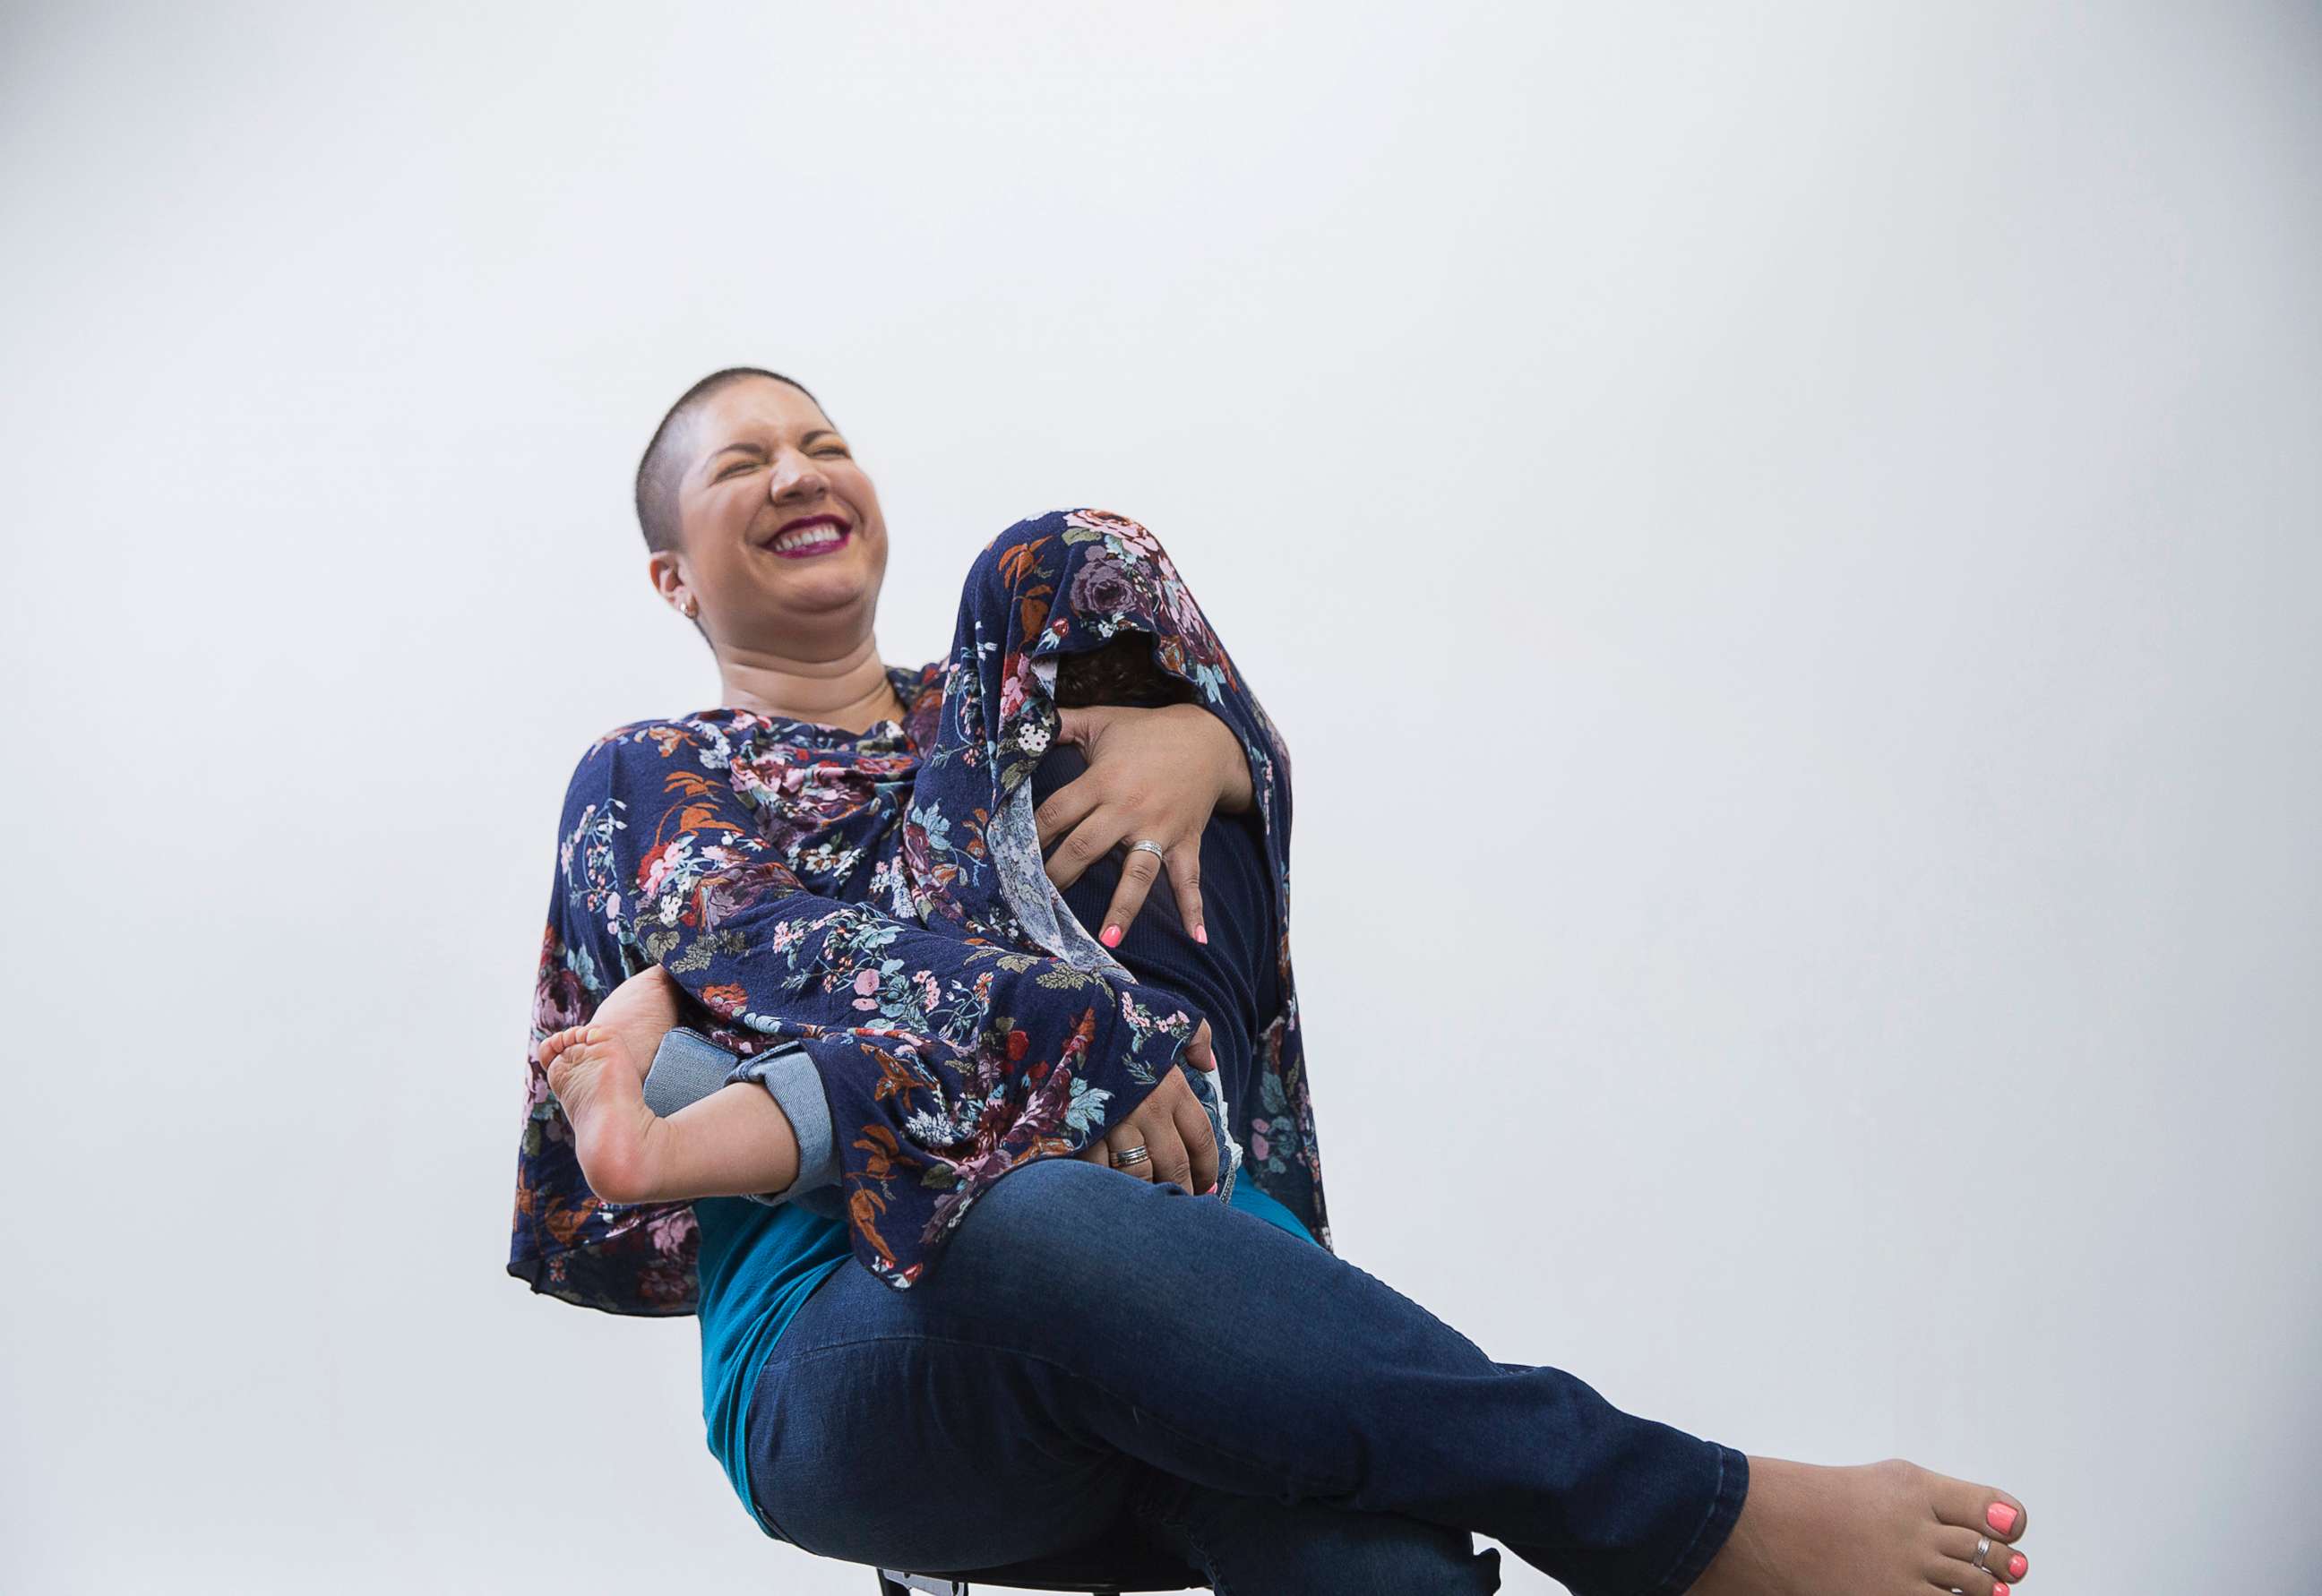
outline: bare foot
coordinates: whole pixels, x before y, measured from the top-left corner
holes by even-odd
[[[1940,1475],[1899,1459],[1853,1467],[1829,1467],[1752,1456],[1743,1510],[1725,1545],[1689,1590],[1689,1596],[1921,1596],[1957,1591],[1967,1596],[2007,1596],[2012,1583],[2025,1577],[2029,1560],[2013,1547],[2029,1522],[2022,1503],[2004,1491]],[[1979,1542],[1987,1540],[1986,1572],[1974,1566]]]
[[[652,1200],[651,1148],[656,1118],[644,1102],[643,1082],[663,1035],[677,1025],[679,987],[657,962],[622,982],[602,1002],[586,1025],[562,1029],[544,1039],[538,1053],[551,1090],[574,1130],[576,1157],[592,1190],[604,1201],[623,1203]]]

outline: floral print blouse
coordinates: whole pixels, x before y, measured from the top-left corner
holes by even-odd
[[[539,952],[508,1272],[540,1292],[613,1313],[662,1317],[695,1311],[698,1233],[690,1202],[608,1205],[590,1191],[537,1055],[546,1035],[585,1020],[617,982],[658,961],[707,1016],[688,1022],[743,1056],[795,1043],[816,1064],[839,1144],[841,1206],[855,1262],[899,1290],[939,1266],[943,1245],[982,1191],[1022,1162],[1079,1153],[1134,1109],[1172,1068],[1184,1070],[1219,1133],[1220,1202],[1244,1177],[1289,1208],[1326,1249],[1330,1244],[1288,949],[1290,765],[1286,748],[1155,535],[1126,516],[1077,508],[1022,520],[987,543],[970,568],[947,659],[889,674],[908,713],[860,734],[727,707],[616,727],[582,753],[565,794],[552,902]],[[1057,732],[1059,703],[1129,702],[1154,689],[1218,714],[1243,746],[1274,880],[1280,1009],[1264,1023],[1247,1074],[1233,1082],[1181,1061],[1201,1017],[1171,994],[1141,984],[1076,921],[1043,868],[1028,776]]]

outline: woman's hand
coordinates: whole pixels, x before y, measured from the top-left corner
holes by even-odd
[[[1101,1163],[1149,1181],[1175,1181],[1193,1193],[1205,1195],[1217,1184],[1219,1155],[1209,1117],[1183,1073],[1173,1067],[1160,1085],[1142,1099],[1135,1111],[1075,1156],[1085,1162]],[[1202,1020],[1185,1048],[1185,1061],[1208,1072],[1217,1069],[1207,1021]],[[1115,1163],[1115,1156],[1141,1145],[1149,1156],[1125,1166]]]
[[[1207,942],[1199,887],[1201,835],[1212,812],[1247,813],[1253,802],[1249,769],[1239,738],[1221,718],[1199,706],[1178,704],[1148,708],[1111,706],[1060,708],[1059,737],[1082,748],[1090,767],[1081,776],[1055,791],[1035,814],[1042,850],[1061,835],[1046,871],[1059,889],[1070,886],[1093,862],[1115,847],[1147,838],[1162,845],[1183,921],[1198,941]],[[1113,947],[1138,913],[1163,863],[1147,850],[1130,849],[1099,939]]]

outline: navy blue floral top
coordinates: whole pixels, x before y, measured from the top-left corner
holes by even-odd
[[[537,1056],[546,1035],[585,1020],[618,980],[658,961],[700,1008],[688,1023],[744,1056],[795,1041],[815,1062],[840,1146],[840,1199],[854,1259],[887,1284],[905,1290],[931,1267],[974,1199],[1008,1170],[1034,1158],[1075,1154],[1132,1111],[1173,1067],[1184,1070],[1219,1131],[1220,1202],[1247,1177],[1330,1247],[1289,956],[1288,750],[1151,532],[1116,514],[1077,508],[1023,520],[989,543],[971,567],[948,658],[890,674],[908,714],[859,734],[727,707],[615,728],[587,749],[568,784],[550,912],[539,953],[509,1272],[539,1291],[614,1313],[662,1317],[695,1311],[699,1236],[691,1203],[606,1204],[589,1190]],[[1057,731],[1057,702],[1124,701],[1089,694],[1125,657],[1138,671],[1220,716],[1244,747],[1274,880],[1281,999],[1230,1100],[1223,1079],[1180,1060],[1201,1018],[1179,997],[1139,984],[1076,920],[1045,872],[1028,778]]]

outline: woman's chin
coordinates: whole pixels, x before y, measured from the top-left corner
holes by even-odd
[[[778,579],[763,582],[761,613],[772,622],[787,616],[828,616],[834,613],[875,606],[880,586],[875,574],[858,569],[802,573],[782,573]]]

